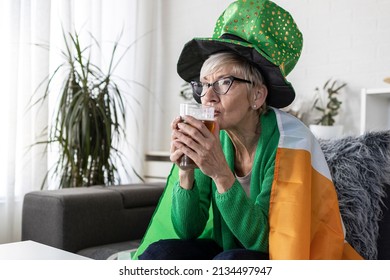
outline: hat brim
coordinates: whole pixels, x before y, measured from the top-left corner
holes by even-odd
[[[228,51],[236,53],[248,60],[257,67],[263,76],[268,89],[267,104],[277,108],[282,108],[291,104],[295,97],[295,92],[291,84],[286,80],[278,66],[267,60],[265,55],[261,51],[251,44],[244,42],[228,39],[194,38],[185,45],[177,63],[177,72],[185,81],[189,82],[192,80],[199,80],[200,70],[205,60],[211,55],[219,52]]]

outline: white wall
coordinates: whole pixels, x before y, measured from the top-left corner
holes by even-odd
[[[357,0],[340,0],[336,1],[326,0],[314,0],[296,1],[280,0],[276,2],[292,13],[304,36],[304,47],[301,58],[296,67],[288,78],[293,83],[298,95],[292,107],[299,108],[299,104],[312,97],[313,89],[317,86],[322,86],[325,81],[331,77],[345,81],[348,85],[346,92],[339,123],[344,125],[346,134],[359,134],[360,122],[360,96],[361,88],[373,88],[390,87],[383,82],[384,78],[390,76],[390,19],[388,15],[390,11],[390,0],[373,0],[369,1]]]
[[[180,91],[183,81],[178,75],[176,69],[176,64],[184,44],[194,37],[210,37],[213,31],[215,21],[231,1],[229,0],[219,0],[215,1],[205,0],[161,0],[160,14],[159,19],[157,40],[156,44],[157,50],[155,62],[157,66],[153,95],[151,99],[154,108],[150,111],[149,130],[149,150],[169,150],[170,136],[171,131],[170,124],[173,119],[177,115],[179,108],[179,104],[185,100],[180,97]]]
[[[347,82],[348,87],[345,93],[345,100],[339,122],[345,126],[346,134],[358,134],[360,117],[360,92],[363,87],[369,88],[388,87],[383,81],[384,77],[390,76],[390,0],[294,0],[274,0],[292,14],[303,34],[304,40],[304,46],[301,58],[293,72],[287,77],[296,90],[297,96],[292,106],[293,110],[299,108],[300,104],[312,98],[314,88],[323,85],[326,80],[332,77]],[[161,5],[158,30],[159,34],[154,90],[155,113],[150,118],[154,123],[150,128],[150,139],[148,145],[148,150],[169,150],[170,132],[169,124],[178,113],[178,104],[184,100],[178,96],[182,82],[176,71],[176,63],[184,43],[195,37],[207,37],[211,36],[216,19],[231,1],[227,0],[161,0]],[[159,92],[163,98],[157,98]]]

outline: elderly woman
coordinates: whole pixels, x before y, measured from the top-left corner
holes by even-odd
[[[202,122],[189,116],[175,119],[172,124],[171,159],[176,164],[169,176],[166,189],[146,235],[135,257],[141,259],[326,259],[359,258],[358,254],[344,240],[344,233],[336,194],[325,159],[317,142],[308,129],[296,118],[277,109],[287,106],[294,100],[295,94],[293,87],[285,78],[298,61],[302,47],[302,36],[290,14],[274,3],[266,0],[250,1],[233,2],[218,19],[212,38],[196,38],[186,44],[179,59],[178,72],[183,79],[191,82],[195,100],[205,105],[214,106],[216,129],[212,134]],[[188,156],[200,167],[194,170],[183,170],[178,167],[179,158],[184,154]]]
[[[214,212],[214,222],[218,222],[219,226],[214,228],[214,235],[219,237],[216,243],[222,247],[232,248],[250,248],[251,250],[245,253],[245,258],[261,258],[268,249],[268,229],[267,221],[270,191],[273,178],[274,162],[278,138],[276,129],[260,123],[260,115],[266,112],[265,102],[267,95],[267,89],[264,84],[260,72],[246,60],[232,53],[219,53],[211,56],[205,62],[201,71],[201,82],[193,82],[194,93],[201,98],[202,104],[214,106],[216,129],[212,135],[202,122],[189,116],[185,117],[185,124],[178,119],[173,122],[171,157],[172,162],[178,162],[183,153],[191,157],[205,176],[198,176],[195,184],[195,171],[180,170],[178,183],[173,198],[172,221],[178,235],[181,239],[190,240],[197,238],[203,231],[208,218],[208,210],[212,199],[215,200],[219,213]],[[256,159],[258,164],[263,160],[267,161],[265,168],[260,176],[263,183],[256,189],[253,202],[249,197],[252,172],[255,163],[256,151],[260,152]],[[232,145],[228,153],[231,159],[226,159],[219,137],[219,130],[224,130]],[[273,149],[261,152],[257,149],[262,134],[264,138],[263,148],[269,147],[269,141],[273,141]],[[194,242],[195,248],[204,256],[207,248],[214,248],[213,244],[202,243],[205,248]],[[267,114],[267,118],[275,118],[274,114]],[[224,256],[218,254],[218,258],[226,258],[225,252]],[[255,176],[259,175],[256,169]]]

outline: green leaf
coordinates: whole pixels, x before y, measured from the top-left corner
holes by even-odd
[[[316,87],[316,92],[317,96],[313,104],[313,108],[320,112],[320,118],[315,121],[316,124],[329,125],[333,125],[335,122],[335,118],[338,114],[341,107],[342,103],[338,98],[341,89],[345,87],[348,84],[343,83],[339,86],[337,80],[328,79],[324,84],[321,92]],[[325,100],[326,98],[326,104],[319,104],[321,100]],[[326,96],[320,96],[321,93]]]

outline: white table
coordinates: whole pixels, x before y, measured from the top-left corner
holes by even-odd
[[[89,258],[65,251],[52,247],[39,243],[32,241],[23,241],[17,242],[4,244],[0,244],[0,260],[90,260]]]

